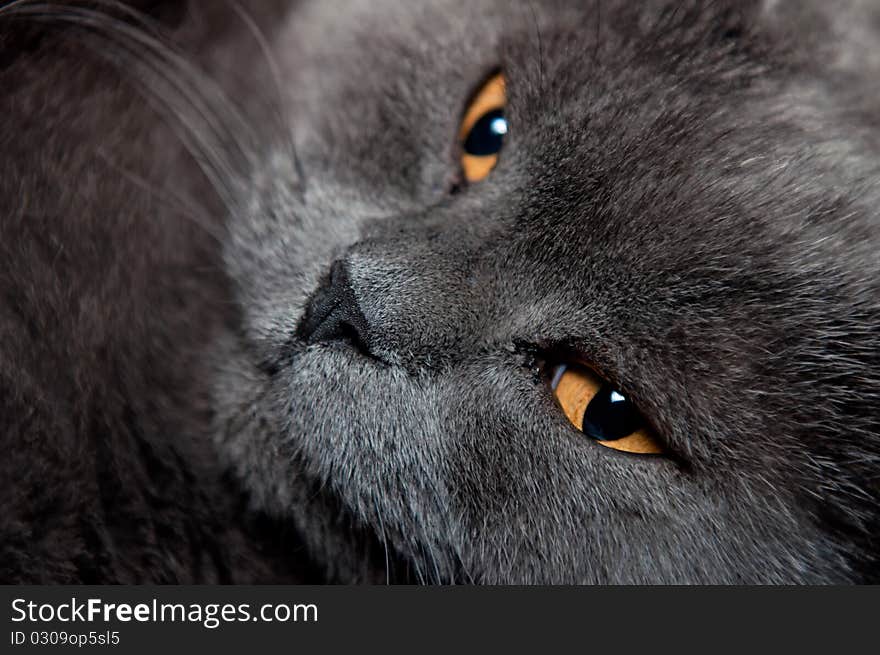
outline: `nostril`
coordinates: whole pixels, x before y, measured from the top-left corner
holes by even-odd
[[[353,290],[344,261],[335,261],[328,275],[309,301],[302,319],[297,329],[297,337],[310,344],[340,340],[348,340],[366,352],[368,345],[368,326]]]

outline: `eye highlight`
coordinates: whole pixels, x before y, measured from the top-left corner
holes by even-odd
[[[498,73],[492,77],[484,84],[471,101],[462,120],[459,131],[459,139],[461,146],[461,166],[466,180],[470,183],[478,182],[486,177],[497,164],[499,157],[509,126],[504,113],[506,105],[506,93],[504,74]]]
[[[602,445],[620,451],[638,454],[663,454],[664,450],[645,424],[642,415],[629,399],[586,367],[575,365],[559,365],[553,372],[550,384],[553,394],[569,421],[579,430]]]

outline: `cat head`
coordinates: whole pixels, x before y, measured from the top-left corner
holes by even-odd
[[[817,56],[810,45],[823,17],[801,8],[803,33],[759,3],[461,2],[354,1],[298,3],[270,37],[272,53],[284,109],[237,203],[224,253],[242,319],[222,345],[216,392],[218,442],[262,507],[295,520],[314,558],[336,579],[351,580],[399,577],[420,581],[535,582],[724,582],[845,581],[876,577],[878,418],[880,319],[877,138],[853,96],[835,90],[834,59]]]

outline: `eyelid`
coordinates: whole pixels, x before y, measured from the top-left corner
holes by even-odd
[[[485,114],[493,110],[504,108],[506,104],[506,83],[503,73],[497,72],[490,77],[480,88],[470,103],[461,123],[458,139],[463,140],[481,117]]]
[[[459,154],[461,167],[465,180],[469,183],[479,182],[487,177],[499,162],[499,154],[495,152],[488,154],[474,154],[465,150],[465,145],[472,130],[476,128],[482,118],[495,111],[503,111],[507,104],[505,76],[499,71],[489,77],[478,90],[469,102],[459,128],[458,142],[461,150]]]
[[[580,431],[583,426],[583,419],[584,413],[589,403],[599,390],[602,384],[600,379],[587,367],[573,367],[563,364],[557,367],[551,382],[551,387],[569,421]],[[568,372],[568,377],[564,374]]]
[[[624,437],[613,442],[598,442],[617,451],[641,455],[663,455],[667,453],[659,445],[656,440],[649,436],[647,430],[643,428],[626,437]]]
[[[607,382],[591,367],[578,364],[559,364],[554,370],[550,380],[550,386],[559,406],[571,424],[580,431],[583,431],[583,421],[587,407]],[[643,426],[626,436],[612,441],[596,441],[601,445],[617,451],[640,455],[666,455],[667,451],[649,427]]]

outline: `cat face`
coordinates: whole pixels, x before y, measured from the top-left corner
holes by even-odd
[[[299,3],[271,39],[293,145],[274,131],[231,224],[225,257],[241,311],[241,325],[223,344],[216,391],[219,442],[262,507],[295,519],[312,555],[334,579],[499,582],[842,582],[873,574],[877,529],[878,253],[876,155],[865,124],[834,100],[825,69],[793,51],[788,34],[756,3],[702,3],[462,2],[352,1]],[[467,139],[483,116],[485,166],[474,175]],[[628,453],[614,443],[638,430],[654,448]],[[558,377],[575,373],[587,381],[563,398]],[[586,434],[590,417],[602,434]]]

